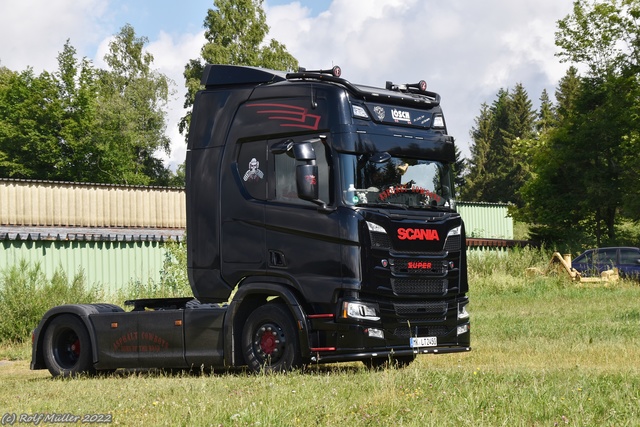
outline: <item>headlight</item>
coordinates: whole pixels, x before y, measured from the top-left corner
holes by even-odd
[[[467,304],[459,306],[458,311],[457,319],[459,320],[468,319],[470,316],[466,308]]]
[[[448,232],[447,237],[452,236],[457,236],[461,234],[461,226],[458,226],[452,229]]]
[[[370,232],[375,232],[387,234],[385,229],[381,226],[377,224],[367,221],[366,222],[367,226]]]
[[[465,324],[463,325],[457,326],[457,335],[461,335],[466,333],[469,332],[469,324]]]
[[[367,304],[355,302],[343,302],[343,306],[342,315],[343,318],[352,318],[356,319],[376,321],[380,320],[380,318],[377,314],[377,311],[375,306]]]

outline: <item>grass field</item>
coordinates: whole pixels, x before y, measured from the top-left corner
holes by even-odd
[[[556,278],[526,279],[523,275],[507,274],[499,268],[486,266],[486,271],[471,274],[472,352],[463,354],[421,356],[408,368],[368,371],[359,363],[307,367],[304,372],[270,375],[219,372],[209,373],[118,372],[110,376],[67,380],[51,378],[48,371],[28,371],[29,349],[27,345],[0,348],[0,359],[14,359],[0,364],[0,415],[17,417],[45,413],[70,414],[109,414],[111,423],[118,425],[306,426],[563,426],[640,426],[640,285],[625,281],[614,285],[579,285]]]

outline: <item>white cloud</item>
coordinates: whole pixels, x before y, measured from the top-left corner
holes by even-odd
[[[180,164],[184,162],[186,154],[186,144],[183,136],[178,132],[178,124],[180,120],[187,112],[183,107],[186,93],[184,78],[183,74],[185,66],[189,60],[199,58],[201,49],[205,42],[204,31],[194,34],[183,34],[177,38],[164,32],[160,33],[159,38],[148,45],[148,50],[154,57],[154,68],[168,77],[174,82],[174,91],[168,105],[167,128],[167,136],[172,140],[171,152],[169,156],[162,154],[162,158],[174,170]]]
[[[18,1],[4,1],[0,15],[0,65],[15,70],[23,70],[30,66],[37,74],[44,70],[57,70],[57,54],[61,52],[67,39],[78,51],[80,57],[85,56],[87,48],[103,37],[104,32],[98,22],[100,17],[105,14],[108,3],[100,0],[59,0],[55,1],[22,0]]]
[[[341,65],[344,78],[354,82],[381,86],[388,80],[405,83],[426,79],[431,90],[441,93],[450,133],[456,137],[464,154],[468,154],[469,132],[483,102],[492,103],[499,88],[513,87],[518,81],[524,85],[535,104],[543,88],[552,89],[567,68],[555,58],[554,34],[556,21],[570,12],[571,4],[549,0],[524,3],[502,0],[489,0],[482,2],[455,0],[446,2],[383,0],[334,0],[328,11],[315,17],[297,3],[269,8],[267,14],[270,36],[285,44],[303,67],[314,68]]]
[[[571,2],[544,0],[529,2],[506,0],[486,0],[482,2],[418,0],[333,0],[326,11],[313,16],[311,8],[303,5],[307,0],[271,7],[268,0],[263,4],[271,28],[270,36],[285,44],[290,52],[307,68],[324,68],[339,64],[343,70],[343,77],[357,83],[381,86],[388,80],[399,82],[427,81],[430,89],[441,93],[450,133],[456,137],[464,154],[468,153],[469,132],[483,102],[492,103],[499,88],[513,87],[518,81],[524,85],[535,104],[543,88],[552,92],[567,66],[554,57],[556,21],[571,11]],[[113,1],[95,0],[22,0],[14,2],[6,1],[0,14],[0,64],[16,71],[32,66],[36,72],[57,69],[56,58],[68,37],[80,57],[87,56],[99,67],[103,67],[109,39],[124,22],[116,22],[117,11]],[[158,28],[148,46],[155,59],[155,67],[175,81],[176,92],[169,106],[167,133],[171,138],[173,151],[165,160],[174,167],[184,160],[185,140],[177,131],[177,123],[183,115],[184,88],[183,69],[189,59],[198,57],[204,42],[203,32],[174,33]],[[205,9],[192,19],[200,25]]]

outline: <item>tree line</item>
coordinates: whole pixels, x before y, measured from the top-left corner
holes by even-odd
[[[491,105],[483,104],[471,130],[471,157],[459,169],[460,195],[463,200],[512,203],[511,213],[516,220],[530,224],[531,238],[561,248],[573,248],[624,244],[637,246],[640,239],[640,162],[639,123],[640,103],[640,0],[620,0],[590,1],[579,0],[574,2],[572,13],[558,22],[555,41],[560,50],[560,60],[572,64],[558,84],[553,102],[546,91],[541,94],[539,110],[534,110],[524,86],[518,82],[513,89],[501,89]]]
[[[133,28],[127,24],[114,37],[104,58],[110,69],[97,69],[86,59],[78,60],[75,48],[67,41],[57,58],[58,70],[51,72],[45,71],[37,76],[30,67],[20,72],[12,71],[4,67],[0,68],[0,177],[141,185],[167,185],[171,183],[171,173],[157,156],[157,151],[169,151],[169,140],[165,133],[165,111],[170,89],[170,79],[151,68],[153,57],[143,49],[148,39],[136,36]]]
[[[164,165],[160,156],[170,151],[170,142],[166,134],[167,103],[176,83],[153,68],[153,56],[145,49],[149,39],[136,35],[133,27],[127,24],[113,37],[105,57],[106,69],[97,68],[86,58],[78,59],[76,50],[68,40],[57,57],[58,69],[52,72],[45,71],[37,76],[30,67],[23,71],[13,71],[0,66],[0,177],[10,178],[140,185],[184,185],[184,169],[180,168],[174,172]],[[269,30],[261,0],[216,0],[204,20],[206,42],[201,50],[201,58],[190,60],[185,66],[185,83],[188,90],[184,106],[191,109],[205,62],[258,66],[286,70],[296,70],[297,62],[284,46],[275,40],[262,44]],[[186,135],[190,114],[181,119],[180,130]]]

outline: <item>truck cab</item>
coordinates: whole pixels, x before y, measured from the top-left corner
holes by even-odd
[[[455,206],[453,186],[454,140],[447,132],[438,94],[426,91],[424,81],[414,85],[397,85],[387,81],[385,89],[355,85],[340,77],[339,68],[286,74],[257,68],[208,65],[202,79],[205,89],[197,95],[190,131],[187,157],[188,265],[194,295],[202,302],[224,302],[237,290],[232,309],[248,313],[263,305],[285,305],[300,332],[302,360],[325,361],[366,360],[383,363],[391,355],[408,361],[418,353],[464,351],[470,349],[464,226]],[[242,363],[243,345],[235,339],[233,363]],[[241,330],[246,316],[234,316],[233,330]]]
[[[32,369],[48,369],[56,377],[123,367],[218,368],[246,366],[253,370],[283,371],[310,363],[361,361],[372,367],[393,363],[406,366],[420,354],[470,351],[470,333],[465,231],[462,219],[456,211],[453,186],[454,140],[447,132],[438,94],[427,90],[423,80],[415,84],[386,83],[384,88],[356,85],[341,77],[340,68],[287,73],[259,68],[209,64],[203,72],[202,89],[196,94],[189,132],[186,163],[187,238],[187,266],[193,297],[130,300],[131,312],[111,304],[73,304],[51,308],[43,317],[33,335]]]

